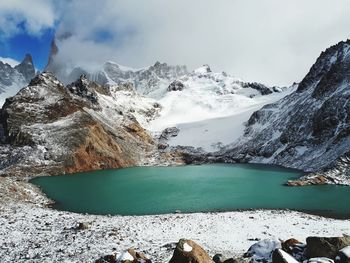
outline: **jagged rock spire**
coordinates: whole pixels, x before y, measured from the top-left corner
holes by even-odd
[[[35,68],[33,62],[32,56],[30,54],[26,54],[22,62],[16,66],[14,67],[18,72],[22,73],[26,80],[29,81],[35,76]]]

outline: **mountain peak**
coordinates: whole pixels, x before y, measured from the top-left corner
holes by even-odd
[[[25,56],[22,62],[20,63],[32,64],[33,66],[33,60],[31,54],[27,53],[26,55],[25,53]]]
[[[212,71],[209,65],[208,64],[204,64],[204,65],[194,70],[194,73],[202,75],[204,74],[211,73]]]
[[[348,78],[346,72],[350,71],[350,40],[349,40],[339,42],[339,43],[328,48],[322,52],[314,64],[311,68],[309,72],[305,77],[300,83],[297,91],[302,92],[310,88],[314,88],[314,97],[318,97],[318,96],[330,91],[331,87],[335,87],[338,82]],[[341,77],[339,73],[344,73]]]
[[[22,73],[25,78],[28,82],[35,76],[35,68],[33,62],[32,56],[31,55],[27,53],[21,63],[14,67],[18,72]]]

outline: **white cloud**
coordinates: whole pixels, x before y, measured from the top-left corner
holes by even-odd
[[[23,23],[24,29],[28,34],[35,35],[40,35],[44,29],[50,28],[54,26],[55,19],[55,15],[53,3],[49,0],[0,0],[0,30],[1,36],[6,38],[14,35],[22,31],[20,24]]]
[[[0,57],[0,61],[4,62],[2,63],[6,63],[8,64],[12,67],[14,67],[19,64],[20,64],[20,62],[14,59],[6,57]]]
[[[284,0],[178,0],[174,1],[158,0],[141,1],[137,0],[78,0],[67,2],[61,6],[62,20],[57,35],[69,32],[73,33],[73,37],[59,41],[60,57],[64,60],[71,59],[71,63],[91,65],[108,60],[112,60],[129,66],[140,67],[152,64],[158,60],[173,64],[186,64],[191,69],[207,62],[215,70],[223,70],[250,81],[259,81],[269,84],[287,85],[295,81],[300,81],[323,49],[349,37],[350,19],[349,0],[332,1],[324,0],[296,0],[292,1]],[[97,41],[96,32],[102,32],[108,36],[108,42]]]

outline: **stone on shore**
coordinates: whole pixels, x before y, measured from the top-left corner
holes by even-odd
[[[170,263],[212,263],[214,262],[203,248],[194,242],[195,241],[184,239],[180,239],[176,247],[172,257],[169,262]]]

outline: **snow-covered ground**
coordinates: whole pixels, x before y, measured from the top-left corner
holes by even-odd
[[[254,211],[215,213],[176,214],[144,216],[104,216],[86,215],[52,210],[25,203],[1,203],[0,208],[0,259],[4,262],[92,262],[101,256],[125,250],[132,247],[139,251],[144,252],[152,258],[153,262],[168,262],[173,252],[170,244],[176,242],[181,238],[192,239],[205,248],[211,256],[217,253],[221,253],[227,256],[240,256],[254,243],[253,239],[264,239],[274,237],[285,240],[293,237],[304,242],[307,236],[341,236],[345,234],[350,235],[350,220],[336,220],[290,211]],[[85,230],[76,230],[77,223],[86,223],[91,226]]]
[[[207,77],[192,76],[184,82],[185,88],[180,91],[176,91],[168,92],[163,98],[158,101],[163,107],[159,117],[154,120],[146,127],[150,130],[156,133],[168,127],[177,127],[180,131],[178,136],[170,138],[168,144],[174,147],[175,145],[201,147],[207,151],[213,151],[218,150],[218,145],[226,145],[234,141],[244,134],[244,125],[254,111],[258,110],[266,104],[273,103],[294,91],[293,87],[286,89],[281,92],[277,92],[267,95],[262,95],[257,91],[250,88],[242,88],[240,82],[232,77],[224,77],[217,74],[219,73],[212,73]]]
[[[168,143],[171,146],[175,146],[180,145],[185,146],[202,147],[206,151],[212,151],[218,150],[224,145],[231,143],[236,139],[243,135],[244,129],[245,128],[244,124],[249,118],[254,111],[255,110],[247,110],[247,111],[237,114],[226,117],[222,117],[210,119],[205,120],[196,122],[188,123],[182,123],[175,126],[180,130],[179,134],[175,137],[171,137]]]

